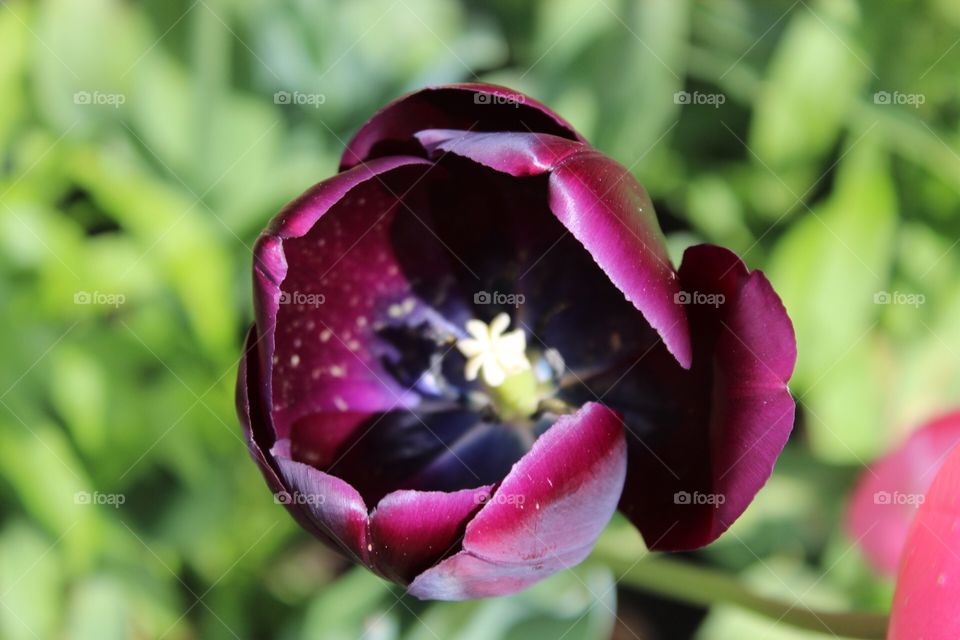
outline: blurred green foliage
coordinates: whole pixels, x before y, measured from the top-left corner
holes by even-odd
[[[283,203],[334,171],[342,143],[373,110],[400,93],[427,83],[479,80],[508,84],[554,106],[599,147],[632,169],[654,198],[674,256],[694,241],[728,245],[772,278],[796,325],[800,356],[793,389],[801,404],[797,431],[774,477],[742,520],[701,558],[781,595],[820,603],[883,609],[890,587],[865,568],[839,526],[845,493],[858,469],[925,417],[951,406],[960,391],[960,153],[960,11],[952,0],[866,2],[797,0],[540,0],[536,2],[179,0],[10,0],[0,3],[0,351],[0,637],[7,638],[396,638],[590,638],[633,637],[623,621],[650,613],[617,604],[616,573],[589,563],[513,598],[461,604],[418,603],[360,569],[350,569],[299,530],[272,499],[243,446],[231,394],[243,331],[250,321],[250,247],[261,227]],[[709,613],[697,637],[810,637],[720,607]],[[274,98],[280,91],[314,96],[313,104],[292,104]]]

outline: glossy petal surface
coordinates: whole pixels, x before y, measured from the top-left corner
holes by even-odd
[[[456,600],[512,593],[562,569],[577,564],[586,557],[614,511],[626,471],[626,449],[621,422],[617,414],[599,404],[589,404],[572,416],[565,416],[537,440],[530,452],[515,465],[484,507],[467,526],[462,551],[418,576],[410,586],[410,592],[421,598]]]
[[[775,462],[793,427],[794,402],[786,385],[796,358],[793,328],[778,297],[760,272],[749,272],[734,254],[719,247],[704,245],[688,249],[679,273],[683,290],[699,303],[687,304],[694,349],[694,366],[687,372],[671,365],[664,352],[655,348],[623,366],[627,369],[587,383],[613,407],[623,404],[629,431],[630,465],[620,509],[637,525],[650,548],[666,550],[691,549],[707,544],[723,533],[744,510],[772,472]]]

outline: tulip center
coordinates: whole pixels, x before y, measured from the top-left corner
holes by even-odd
[[[506,332],[511,320],[506,313],[499,313],[489,324],[477,319],[471,319],[466,324],[467,337],[457,341],[456,346],[466,359],[465,378],[471,382],[480,376],[493,405],[502,419],[527,418],[537,413],[542,386],[535,374],[527,355],[526,336],[521,328]]]

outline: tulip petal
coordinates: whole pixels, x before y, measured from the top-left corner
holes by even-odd
[[[403,584],[409,583],[415,576],[458,549],[468,520],[486,501],[490,494],[490,485],[453,492],[396,491],[384,497],[370,516],[370,560],[380,573],[390,579]]]
[[[587,556],[615,510],[626,471],[626,447],[620,418],[612,410],[592,402],[572,416],[563,416],[535,442],[531,450],[519,460],[482,509],[467,526],[461,551],[421,574],[410,585],[409,592],[420,598],[456,600],[512,593],[556,572],[579,563]]]
[[[957,614],[957,607],[960,600],[960,449],[954,449],[932,483],[909,531],[897,581],[888,636],[888,640],[953,640],[960,637],[960,618]]]
[[[362,498],[349,484],[335,477],[285,457],[284,441],[273,451],[289,493],[284,494],[290,504],[301,506],[313,526],[325,532],[324,540],[332,541],[332,547],[353,561],[364,565],[388,579],[405,585],[419,573],[459,550],[465,527],[471,516],[485,504],[491,492],[490,485],[453,492],[397,491],[386,495],[369,515]]]
[[[485,431],[476,412],[459,409],[433,409],[422,413],[411,411],[395,411],[370,416],[334,448],[327,459],[320,460],[310,455],[312,446],[325,436],[338,414],[332,414],[306,426],[298,422],[291,436],[291,457],[333,474],[351,484],[368,504],[374,504],[396,488],[450,491],[479,486],[500,480],[505,470],[497,454],[492,453],[486,458],[464,460],[455,453],[445,477],[434,478],[435,483],[416,481],[424,471],[440,459],[450,458],[461,446],[461,442],[470,440]],[[322,456],[326,443],[321,442],[319,449]],[[507,469],[514,460],[507,460]]]
[[[266,400],[271,412],[278,438],[288,437],[291,424],[311,414],[348,411],[373,412],[416,404],[416,397],[385,370],[383,362],[391,348],[376,339],[376,319],[387,317],[390,307],[402,301],[412,313],[425,308],[411,297],[410,285],[390,249],[389,224],[399,207],[404,189],[422,177],[425,167],[424,161],[405,157],[373,162],[318,184],[281,212],[271,225],[271,233],[261,237],[257,244],[255,259],[257,325],[265,336],[260,345],[261,366],[271,373],[264,379]]]
[[[428,129],[418,132],[414,135],[433,159],[449,153],[470,159],[480,164],[515,177],[534,176],[549,172],[570,155],[590,148],[584,143],[552,135],[526,132],[496,132],[486,133],[447,129]]]
[[[480,422],[473,428],[441,450],[429,463],[408,480],[408,488],[450,491],[501,481],[513,466],[529,449],[533,435],[513,427],[489,422]]]
[[[505,312],[512,320],[510,326],[523,330],[534,349],[556,348],[569,368],[580,376],[582,371],[608,365],[632,349],[649,346],[657,337],[636,308],[610,280],[583,245],[556,218],[548,207],[547,177],[516,178],[451,154],[438,161],[438,168],[418,185],[418,216],[398,216],[394,224],[395,251],[418,299],[425,300],[453,326],[480,327],[469,320],[479,318],[488,322]],[[445,367],[455,359],[444,357],[444,376],[460,389],[464,388],[464,367]],[[590,305],[574,304],[574,300],[590,299]]]
[[[256,389],[259,382],[259,373],[256,358],[258,335],[256,326],[251,326],[245,339],[244,350],[239,363],[235,398],[237,411],[248,447],[255,461],[262,467],[266,460],[258,442],[259,438],[265,438],[268,443],[272,444],[272,432],[269,428],[269,422],[265,421],[258,395],[250,396],[250,388]],[[279,484],[274,485],[269,476],[270,486],[280,488]]]
[[[330,209],[339,204],[356,187],[372,181],[382,185],[386,175],[401,167],[412,167],[429,168],[430,163],[420,158],[412,156],[394,156],[387,158],[373,160],[360,167],[337,174],[312,186],[297,198],[286,205],[280,211],[271,221],[266,233],[283,239],[304,237],[313,227]]]
[[[741,514],[767,479],[792,429],[795,405],[786,384],[796,358],[795,341],[791,324],[778,297],[760,271],[749,273],[737,256],[722,248],[705,245],[687,249],[680,271],[681,283],[693,298],[688,311],[694,350],[693,369],[684,372],[672,364],[662,350],[653,350],[602,379],[588,381],[592,393],[602,397],[604,402],[626,414],[630,464],[620,508],[637,525],[651,549],[678,550],[700,547],[716,539]]]
[[[652,205],[645,191],[623,166],[582,144],[551,135],[525,132],[489,133],[430,130],[417,135],[434,158],[449,153],[470,159],[482,165],[516,177],[549,174],[549,206],[555,216],[585,248],[610,279],[662,337],[669,350],[685,368],[690,366],[691,358],[687,320],[684,307],[676,302],[680,290],[677,275],[671,264]]]
[[[270,489],[274,496],[283,495],[286,489],[273,463],[273,458],[266,455],[261,447],[260,441],[272,442],[272,431],[269,417],[262,409],[259,394],[250,394],[251,389],[259,389],[259,380],[258,361],[256,357],[257,333],[255,325],[249,330],[245,345],[245,349],[239,364],[236,398],[237,409],[249,452],[260,469]],[[289,503],[284,505],[301,527],[330,544],[334,544],[327,531],[320,529],[302,509],[300,505]]]
[[[283,455],[284,440],[271,451],[286,488],[285,501],[298,506],[307,516],[314,528],[324,532],[326,540],[333,542],[336,549],[355,562],[370,565],[368,551],[367,509],[361,495],[346,482],[303,463],[297,462]]]
[[[550,207],[564,225],[586,248],[613,282],[642,313],[647,321],[660,335],[670,352],[685,369],[691,365],[690,338],[685,310],[675,302],[679,289],[677,275],[672,266],[650,201],[645,191],[624,167],[595,151],[574,155],[553,171],[550,180]]]
[[[952,449],[960,442],[960,412],[955,412],[932,421],[910,435],[908,439],[889,454],[873,464],[863,474],[853,494],[847,515],[847,529],[850,536],[856,540],[873,566],[882,573],[894,576],[899,565],[901,553],[912,521],[931,483]]]
[[[574,140],[580,140],[579,134],[563,119],[538,101],[508,88],[494,85],[465,83],[425,88],[397,99],[376,113],[357,133],[346,146],[341,162],[341,170],[347,169],[374,158],[401,153],[413,153],[419,146],[413,138],[414,134],[425,129],[458,129],[478,131],[529,131],[546,133]]]

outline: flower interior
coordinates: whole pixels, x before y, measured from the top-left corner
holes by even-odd
[[[660,395],[660,412],[677,412],[652,378],[639,387],[641,367],[629,369],[644,353],[658,349],[654,357],[680,371],[651,328],[584,249],[549,210],[545,177],[514,178],[450,155],[432,169],[404,168],[356,187],[320,219],[306,235],[283,243],[289,269],[281,287],[290,303],[279,307],[274,364],[273,408],[278,440],[288,439],[292,457],[350,482],[370,505],[398,488],[451,491],[497,483],[558,417],[606,395],[625,416]]]

